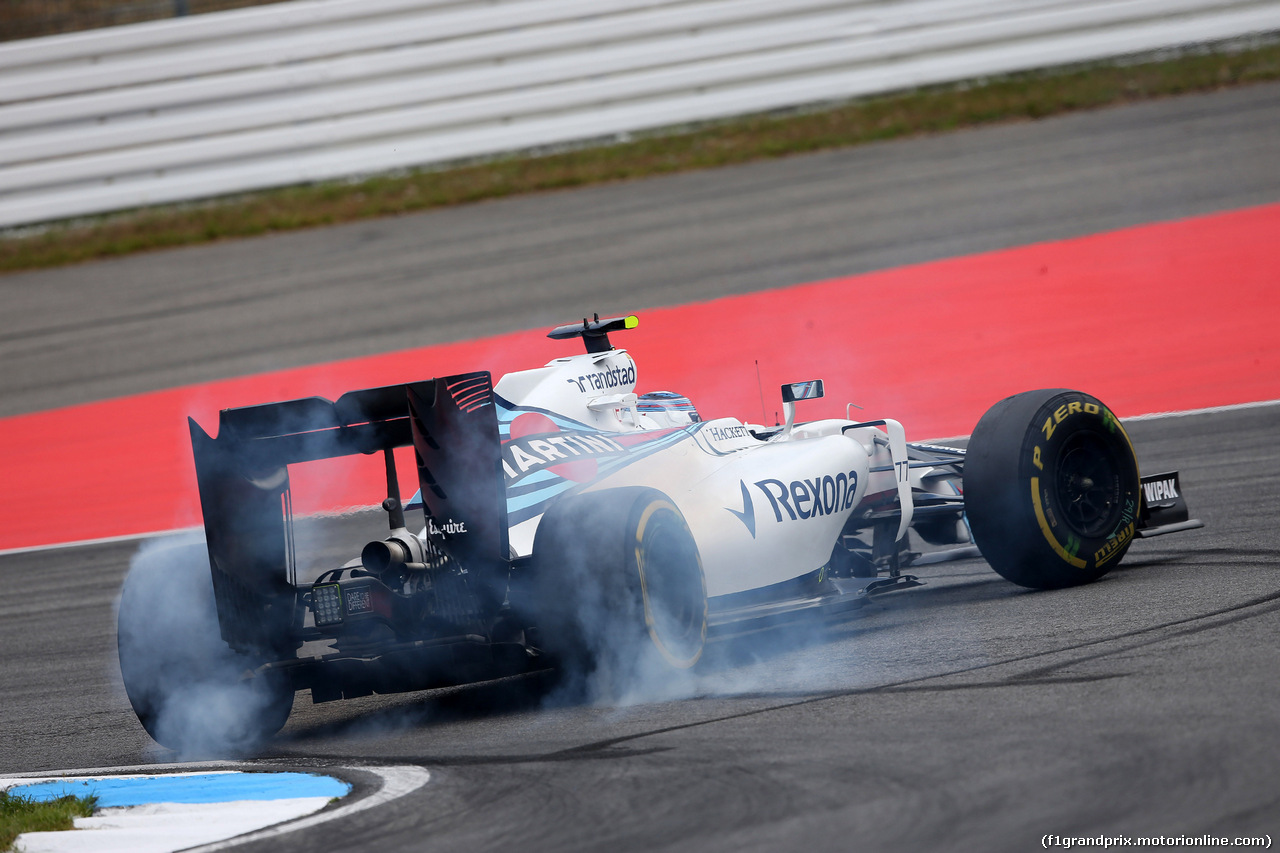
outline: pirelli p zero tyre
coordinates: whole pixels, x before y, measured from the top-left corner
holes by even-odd
[[[597,695],[617,699],[650,674],[691,668],[702,655],[707,629],[707,596],[699,551],[682,513],[666,495],[648,488],[621,488],[573,496],[556,503],[541,520],[534,543],[532,609],[541,645],[555,657],[564,675]]]
[[[1065,587],[1096,580],[1119,563],[1133,538],[1140,505],[1140,476],[1132,445],[1122,425],[1110,410],[1094,397],[1072,390],[1050,389],[1020,393],[995,404],[982,418],[972,434],[964,466],[965,505],[974,540],[988,562],[1003,577],[1022,586],[1044,589]]]
[[[157,743],[194,758],[249,751],[284,726],[292,707],[293,690],[283,677],[252,675],[259,660],[235,653],[221,640],[206,546],[203,542],[155,542],[142,545],[124,582],[117,614],[118,655],[125,692],[142,726]]]

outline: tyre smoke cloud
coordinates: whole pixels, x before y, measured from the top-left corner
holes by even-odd
[[[249,752],[260,744],[264,729],[277,730],[292,703],[292,693],[285,694],[261,678],[247,677],[257,662],[233,652],[221,639],[203,533],[194,533],[143,542],[133,557],[117,608],[118,643],[121,671],[128,696],[144,727],[156,742],[177,752],[181,759],[224,757]]]
[[[555,685],[546,698],[547,706],[575,704],[622,707],[710,695],[732,695],[779,689],[819,691],[834,686],[832,668],[801,654],[788,662],[784,672],[774,671],[771,661],[821,642],[828,624],[815,613],[804,614],[785,625],[756,625],[723,642],[705,643],[702,616],[706,609],[705,583],[688,550],[696,547],[681,524],[666,528],[675,542],[637,545],[637,519],[654,500],[665,505],[670,500],[654,490],[631,489],[627,495],[586,495],[568,512],[552,510],[543,520],[535,547],[528,605],[538,629],[535,643],[551,655],[557,667]],[[638,570],[640,549],[646,552],[643,572]],[[513,588],[513,603],[522,590]]]

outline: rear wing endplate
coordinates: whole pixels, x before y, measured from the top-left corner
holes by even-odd
[[[210,436],[192,419],[188,419],[220,625],[224,640],[239,650],[274,650],[287,642],[294,613],[293,556],[289,464],[414,446],[428,534],[442,551],[466,566],[478,560],[506,560],[509,555],[499,440],[490,373],[484,372],[348,392],[335,401],[314,397],[221,411],[217,439]]]

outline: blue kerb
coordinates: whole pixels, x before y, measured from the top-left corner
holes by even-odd
[[[269,800],[314,797],[341,797],[350,792],[351,786],[334,778],[303,773],[247,773],[235,772],[186,776],[166,775],[123,779],[114,778],[63,780],[10,788],[8,793],[38,801],[52,800],[67,795],[79,796],[97,795],[99,807],[132,806],[153,803],[212,803],[248,800]]]

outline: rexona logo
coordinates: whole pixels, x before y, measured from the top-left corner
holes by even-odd
[[[841,513],[853,509],[858,483],[857,470],[809,479],[799,479],[788,482],[770,478],[755,482],[754,486],[768,499],[777,523],[809,519]],[[752,494],[745,481],[740,481],[743,509],[725,508],[741,520],[755,538],[755,515]]]
[[[1175,478],[1143,483],[1144,495],[1148,505],[1171,500],[1179,499]]]

